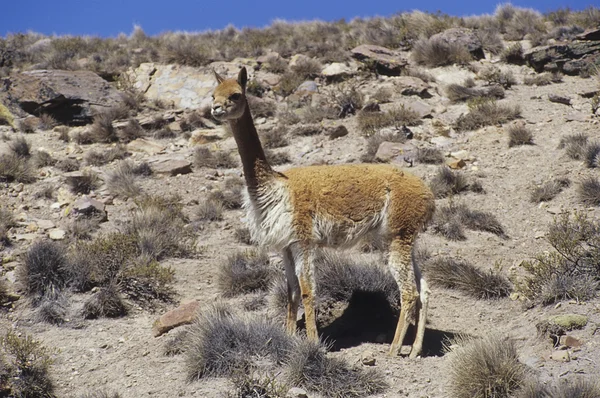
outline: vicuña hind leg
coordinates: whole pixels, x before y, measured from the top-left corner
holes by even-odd
[[[296,331],[297,315],[300,299],[300,288],[298,279],[296,275],[293,255],[290,249],[286,248],[283,252],[282,255],[284,263],[287,283],[287,290],[288,302],[286,324],[286,330],[289,335],[294,335]]]
[[[411,254],[413,238],[403,238],[397,237],[392,241],[390,246],[389,265],[391,271],[398,285],[400,293],[400,303],[401,307],[400,314],[393,341],[390,348],[389,355],[397,355],[404,339],[411,319],[418,306],[419,295],[418,291],[411,259]],[[414,356],[419,355],[414,349],[415,353]],[[421,312],[426,314],[426,310]],[[412,350],[410,355],[413,356]]]
[[[308,339],[314,341],[318,341],[318,335],[316,323],[315,302],[315,292],[316,282],[315,284],[313,253],[311,249],[307,248],[302,248],[298,256],[295,256],[296,262],[296,273],[298,276],[305,314],[306,331]]]
[[[430,292],[427,284],[424,278],[421,277],[419,287],[420,294],[419,295],[419,301],[417,307],[416,325],[417,325],[414,343],[409,357],[414,358],[418,356],[421,352],[423,343],[426,321],[427,317],[429,296]],[[418,270],[415,265],[415,274]]]

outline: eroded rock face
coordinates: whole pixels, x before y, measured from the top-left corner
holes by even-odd
[[[10,101],[17,104],[23,111],[38,116],[44,113],[50,114],[59,122],[65,124],[85,124],[91,122],[94,113],[121,105],[123,101],[121,93],[100,77],[91,71],[38,70],[19,73],[4,80],[4,84]]]
[[[538,72],[548,71],[553,72],[559,71],[571,75],[576,75],[594,65],[600,64],[600,41],[580,41],[547,46],[542,46],[533,48],[525,52],[524,56],[528,65],[533,68]]]
[[[373,45],[361,45],[351,50],[352,56],[356,59],[363,62],[371,62],[375,64],[375,69],[379,74],[391,76],[399,76],[408,63],[409,62],[398,53],[394,51],[384,47]]]

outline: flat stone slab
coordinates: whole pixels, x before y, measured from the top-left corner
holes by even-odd
[[[132,141],[127,144],[127,150],[132,151],[138,152],[142,152],[151,155],[155,155],[162,152],[166,149],[166,146],[158,142],[142,138],[137,139]]]
[[[199,301],[194,301],[182,305],[164,314],[154,322],[152,329],[154,337],[158,337],[172,329],[179,326],[192,323],[196,318],[199,305]]]
[[[178,159],[168,158],[169,159],[160,160],[152,164],[152,168],[156,174],[167,174],[173,176],[180,174],[187,174],[191,172],[191,162],[182,159]]]

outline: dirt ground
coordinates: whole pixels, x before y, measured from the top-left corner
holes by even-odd
[[[578,95],[598,83],[593,79],[565,76],[563,82],[542,87],[522,85],[523,76],[532,71],[528,68],[502,65],[502,69],[511,69],[520,82],[507,91],[502,103],[520,104],[523,119],[533,132],[535,144],[508,148],[505,129],[496,125],[471,132],[452,134],[444,151],[448,153],[464,150],[471,156],[463,173],[482,183],[486,193],[469,193],[456,196],[451,200],[468,204],[470,208],[493,213],[505,228],[508,238],[504,239],[488,233],[467,231],[467,241],[451,242],[428,231],[420,235],[419,244],[434,256],[447,255],[468,261],[483,269],[498,267],[513,278],[524,275],[521,262],[550,247],[543,237],[554,217],[564,211],[584,210],[594,219],[600,215],[599,208],[584,208],[577,199],[576,183],[589,174],[597,176],[598,170],[585,168],[582,162],[570,160],[558,146],[561,136],[580,132],[599,138],[598,120],[590,119],[589,100]],[[563,302],[558,305],[526,309],[518,299],[478,300],[452,290],[432,288],[425,349],[430,355],[415,359],[387,356],[388,344],[354,340],[350,346],[329,354],[358,364],[364,355],[373,355],[376,360],[374,367],[384,373],[390,387],[378,397],[447,397],[447,360],[439,349],[442,339],[459,332],[477,336],[493,334],[512,336],[517,342],[520,360],[545,382],[575,376],[600,378],[600,337],[600,298],[585,303]],[[73,397],[102,388],[118,392],[124,398],[146,397],[222,397],[231,387],[227,380],[213,378],[191,383],[186,380],[184,355],[169,357],[164,354],[164,345],[178,329],[156,339],[151,333],[152,322],[162,313],[176,305],[163,305],[154,312],[135,307],[125,318],[75,321],[60,327],[34,322],[28,301],[23,297],[0,321],[3,328],[15,327],[33,335],[55,351],[52,371],[59,397]],[[195,258],[164,261],[175,270],[176,302],[197,300],[204,306],[222,298],[215,282],[218,263],[241,246],[232,234],[241,225],[242,211],[226,211],[225,220],[213,223],[197,233],[201,253]],[[288,150],[294,162],[279,169],[325,161],[331,164],[357,162],[364,152],[366,141],[358,130],[355,117],[335,121],[349,128],[349,135],[333,140],[323,135],[292,138]],[[20,226],[10,231],[13,235],[25,233],[27,223],[39,219],[50,219],[63,229],[69,220],[62,212],[51,207],[52,200],[34,198],[33,193],[44,183],[53,182],[55,187],[64,186],[60,170],[44,167],[45,175],[33,184],[26,184],[21,193],[15,191],[16,184],[3,184],[0,194],[2,204],[20,214]],[[156,176],[140,181],[144,191],[158,194],[179,193],[185,206],[184,211],[191,215],[207,187],[219,184],[229,175],[241,175],[239,169],[222,170],[216,175],[208,169],[196,169],[190,174],[174,177]],[[550,341],[538,337],[535,324],[549,315],[575,313],[589,316],[586,328],[570,333],[585,344],[565,363],[549,359],[554,347]],[[442,95],[444,83],[432,83],[433,98],[424,100],[434,107],[433,119],[425,119],[422,125],[413,128],[415,145],[424,145],[436,135],[433,120],[449,124],[467,109],[464,104],[452,104]],[[81,156],[77,144],[60,142],[57,133],[39,131],[26,137],[34,148],[44,147],[56,158],[67,157],[67,150]],[[573,184],[549,203],[535,204],[528,201],[533,186],[556,177],[569,177]],[[109,222],[102,225],[102,230],[115,229],[133,207],[133,203],[115,200],[107,206]],[[183,137],[164,141],[167,146],[165,156],[179,155],[191,159],[194,151]],[[367,96],[394,78],[379,77],[355,82]],[[23,240],[4,250],[3,257],[13,257],[19,266],[30,241]],[[436,173],[438,166],[416,165],[410,171],[428,180]],[[432,74],[446,78],[465,72],[464,68],[446,67],[429,70]],[[571,97],[572,106],[548,102],[549,93]],[[235,149],[233,138],[227,138],[218,145],[223,149]],[[71,298],[75,310],[87,296],[74,294]],[[104,200],[111,194],[101,189],[94,194]],[[108,145],[81,146],[83,151]],[[133,159],[141,160],[148,156],[135,153]],[[4,277],[10,280],[10,269],[4,268]],[[393,330],[381,330],[382,334],[393,334]],[[449,200],[437,200],[440,206]],[[8,144],[0,143],[3,151]]]

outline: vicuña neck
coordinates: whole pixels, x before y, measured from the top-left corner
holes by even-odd
[[[274,177],[275,173],[267,161],[256,130],[253,121],[247,101],[246,103],[243,115],[238,119],[230,120],[230,126],[235,139],[242,162],[244,174],[250,195],[254,195],[258,187],[269,179]]]

